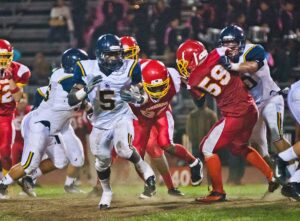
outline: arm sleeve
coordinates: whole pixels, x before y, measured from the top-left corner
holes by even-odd
[[[71,90],[74,84],[73,78],[71,75],[70,77],[63,79],[60,81],[58,82],[62,85],[63,89],[64,90],[69,93]]]
[[[142,80],[142,73],[140,64],[137,62],[136,61],[133,65],[135,66],[132,67],[132,71],[131,75],[132,79],[132,84],[135,84],[133,85],[140,83]]]
[[[73,85],[75,84],[79,84],[86,85],[82,78],[85,76],[86,76],[85,70],[84,69],[81,63],[79,62],[77,62],[75,67],[73,79]]]
[[[249,48],[246,52],[244,56],[244,60],[247,61],[254,61],[258,63],[259,69],[264,65],[264,60],[266,57],[265,51],[263,47],[260,45],[256,45],[253,47]]]
[[[38,108],[45,96],[43,93],[40,89],[41,88],[38,88],[35,93],[34,105],[32,109],[34,110],[34,109]]]

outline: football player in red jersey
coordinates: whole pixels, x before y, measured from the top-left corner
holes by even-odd
[[[27,83],[30,76],[30,70],[24,65],[13,61],[13,48],[11,44],[6,40],[0,38],[0,137],[1,135],[0,144],[0,152],[1,160],[3,171],[4,176],[10,168],[12,164],[11,157],[12,133],[12,121],[14,113],[16,106],[16,102],[19,102],[22,97],[22,89]]]
[[[224,48],[218,48],[208,53],[203,44],[197,41],[192,40],[188,40],[180,45],[177,51],[177,66],[182,76],[187,79],[189,86],[195,91],[199,90],[203,92],[198,95],[199,98],[203,97],[207,92],[215,98],[218,106],[223,116],[213,127],[207,135],[202,141],[200,145],[200,149],[204,156],[207,167],[208,173],[212,181],[213,190],[208,196],[197,198],[196,201],[206,203],[225,201],[226,197],[222,182],[221,169],[221,162],[216,152],[225,147],[229,147],[232,153],[244,156],[247,161],[261,171],[266,177],[269,183],[269,191],[272,192],[279,186],[274,182],[273,173],[271,169],[256,150],[248,146],[248,141],[258,117],[257,109],[254,101],[241,80],[237,72],[228,72],[221,64],[228,49]]]
[[[180,89],[181,81],[179,73],[173,68],[166,68],[162,62],[156,60],[152,60],[144,60],[140,62],[141,65],[143,82],[142,82],[145,93],[143,96],[133,89],[129,90],[124,89],[121,93],[121,98],[126,101],[133,103],[131,106],[133,112],[137,117],[139,119],[134,121],[135,137],[132,144],[134,145],[142,157],[144,156],[151,132],[152,128],[156,128],[158,132],[156,138],[158,146],[165,151],[187,162],[192,170],[196,170],[198,173],[192,173],[192,182],[199,183],[202,181],[202,165],[201,161],[193,156],[186,148],[179,144],[174,144],[173,141],[174,121],[170,105],[172,99]],[[145,190],[140,197],[149,197],[147,187],[145,187]],[[144,100],[141,105],[135,103],[137,100],[140,104],[140,96]],[[162,155],[161,150],[157,155],[153,157],[159,157]],[[152,150],[152,152],[157,154],[157,152]]]
[[[22,152],[23,152],[24,140],[21,133],[21,123],[25,115],[31,111],[32,108],[29,104],[28,106],[28,101],[27,94],[24,93],[23,96],[18,103],[16,107],[15,115],[13,121],[14,128],[15,132],[15,137],[14,142],[12,146],[12,154],[11,152],[12,160],[12,165],[14,165],[20,162],[21,162]]]
[[[170,195],[181,196],[183,195],[179,190],[175,188],[173,183],[169,169],[168,163],[164,154],[164,152],[160,147],[159,149],[158,145],[156,141],[157,137],[157,131],[153,129],[150,136],[146,149],[147,154],[151,157],[151,161],[155,166],[161,175],[164,181],[164,182],[168,189],[168,192]],[[124,36],[120,38],[120,39],[124,52],[124,58],[127,59],[132,59],[139,60],[139,62],[143,62],[143,60],[144,59],[139,59],[139,56],[140,49],[136,40],[136,39],[130,36]],[[140,195],[143,197],[148,197],[144,194]]]

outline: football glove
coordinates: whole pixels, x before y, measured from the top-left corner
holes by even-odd
[[[132,87],[128,90],[129,89],[122,89],[120,95],[122,100],[126,102],[135,103],[139,104],[143,103],[144,99],[144,98],[140,92],[139,88],[135,86],[130,86]]]
[[[102,76],[98,75],[94,77],[93,77],[84,88],[84,91],[88,94],[93,90],[96,85],[102,81]]]
[[[231,70],[232,66],[232,65],[229,58],[227,57],[229,56],[224,55],[220,57],[219,62],[226,70]]]

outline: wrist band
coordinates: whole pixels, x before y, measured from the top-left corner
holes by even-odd
[[[19,87],[15,87],[15,88],[9,91],[13,94],[14,94],[20,91]]]
[[[75,94],[76,98],[81,101],[82,100],[87,96],[87,94],[85,90],[84,89],[83,87],[82,89],[78,90]]]
[[[238,71],[240,66],[240,63],[231,63],[231,70],[236,71]]]

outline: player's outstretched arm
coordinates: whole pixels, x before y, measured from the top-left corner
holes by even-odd
[[[68,102],[70,106],[73,106],[79,103],[85,99],[89,93],[93,90],[96,85],[102,81],[102,76],[99,75],[94,77],[86,85],[80,84],[75,84],[68,95]]]
[[[132,85],[130,89],[125,89],[121,90],[121,91],[120,95],[122,100],[128,102],[135,104],[141,105],[147,102],[148,101],[148,97],[147,95],[142,89],[135,85]]]

